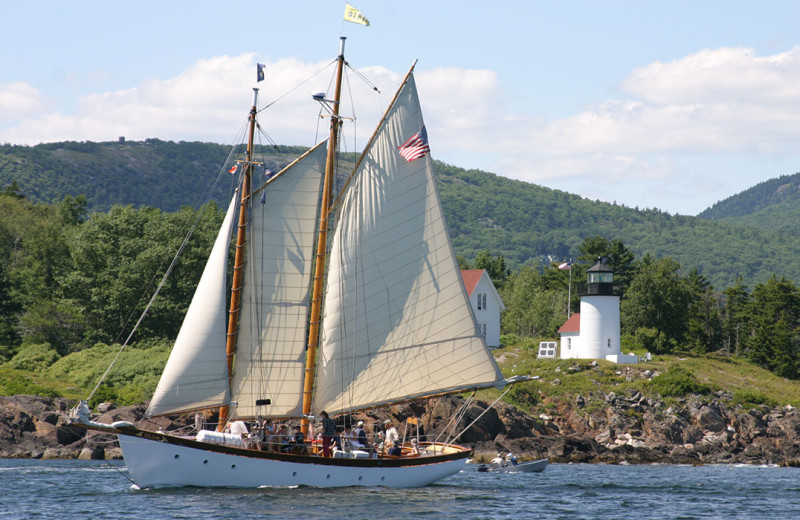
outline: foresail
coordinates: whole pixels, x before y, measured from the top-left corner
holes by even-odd
[[[331,244],[330,263],[325,295],[322,346],[318,360],[313,410],[333,413],[494,384],[502,377],[476,326],[446,229],[426,141],[410,163],[400,155],[402,144],[420,142],[411,138],[425,135],[413,75],[409,75],[359,166],[341,202],[337,225]]]
[[[250,209],[247,254],[232,391],[232,415],[237,417],[274,416],[299,416],[301,411],[306,341],[306,330],[316,225],[319,211],[321,185],[325,164],[326,146],[322,142],[281,172],[265,186],[253,193]]]
[[[227,261],[232,225],[236,207],[236,195],[230,204],[173,348],[145,416],[150,417],[221,405],[227,402],[229,397],[225,360],[227,301],[226,283],[227,279]]]

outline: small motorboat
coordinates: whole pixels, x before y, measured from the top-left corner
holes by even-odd
[[[533,473],[543,472],[548,463],[548,459],[541,459],[519,463],[514,455],[510,453],[505,457],[499,454],[488,464],[482,464],[478,466],[477,471],[482,472]]]

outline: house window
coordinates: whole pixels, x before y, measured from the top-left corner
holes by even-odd
[[[567,338],[567,350],[571,350],[571,338]]]
[[[487,327],[486,323],[479,323],[479,328],[481,336],[485,339],[486,339],[487,331]]]
[[[611,348],[611,340],[609,337],[607,340],[607,347],[610,348]]]
[[[486,310],[487,306],[487,294],[485,293],[477,293],[477,310]]]

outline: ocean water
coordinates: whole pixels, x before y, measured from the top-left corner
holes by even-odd
[[[475,472],[475,466],[428,487],[411,489],[355,488],[333,489],[294,488],[245,490],[184,488],[153,490],[132,489],[123,462],[10,460],[0,460],[0,519],[195,519],[206,518],[235,519],[345,519],[349,520],[404,519],[630,519],[800,519],[800,469],[756,466],[674,466],[666,465],[632,466],[551,464],[540,474],[496,474]]]

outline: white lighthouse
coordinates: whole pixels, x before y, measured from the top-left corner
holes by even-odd
[[[581,295],[580,312],[569,319],[559,330],[561,337],[561,358],[605,359],[619,363],[634,363],[638,361],[637,356],[622,356],[620,344],[620,296],[614,293],[613,284],[613,271],[599,260],[596,264],[587,270],[587,284],[585,293]]]

